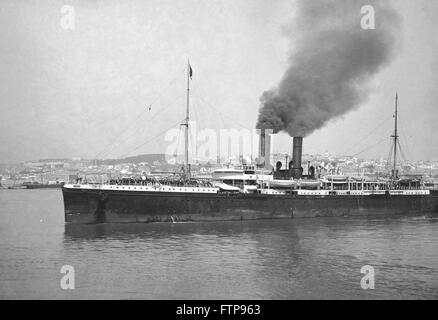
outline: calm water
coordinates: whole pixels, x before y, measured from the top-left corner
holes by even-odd
[[[327,299],[425,299],[438,298],[438,220],[427,217],[395,219],[338,218],[206,223],[97,225],[64,225],[62,195],[60,190],[0,190],[0,299],[35,299],[87,299],[125,298],[144,299],[304,299],[308,298]],[[360,284],[360,268],[368,264],[375,268],[375,290],[362,290]],[[61,269],[62,265],[72,265],[75,269],[75,290],[60,289]]]

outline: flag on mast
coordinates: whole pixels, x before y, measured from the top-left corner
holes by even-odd
[[[192,79],[192,75],[193,73],[192,68],[189,62],[189,74],[191,81]]]

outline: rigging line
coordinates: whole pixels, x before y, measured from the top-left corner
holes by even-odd
[[[206,101],[205,101],[199,96],[195,93],[194,92],[194,97],[195,95],[197,99],[202,100],[203,100],[205,105],[206,105],[210,108],[211,108]],[[221,113],[219,111],[218,113],[220,120],[223,124],[224,126],[225,124],[225,122],[223,118]],[[217,111],[215,110],[213,109],[213,111]],[[202,108],[201,109],[202,111]],[[197,114],[196,115],[197,117]]]
[[[202,113],[198,110],[198,105],[197,101],[194,101],[194,103],[192,103],[192,110],[194,111],[196,122],[196,129],[198,130],[202,130],[204,128],[201,124],[201,116],[198,114]]]
[[[399,157],[401,161],[406,161],[406,159],[403,151],[401,147],[400,140],[399,138],[397,141],[397,144]]]
[[[161,135],[165,133],[169,130],[173,128],[177,125],[181,125],[181,122],[185,120],[181,120],[176,124],[175,124],[164,130],[155,136],[139,145],[122,156],[121,158],[123,158],[125,157],[134,151],[138,150],[141,147],[152,141]]]
[[[213,111],[219,116],[223,126],[225,127],[227,123],[224,118],[226,117],[227,118],[238,125],[240,127],[246,129],[250,128],[239,123],[234,119],[218,110],[207,101],[203,98],[195,93],[196,97],[203,101],[205,105],[211,109]]]
[[[231,117],[225,114],[218,110],[214,107],[207,101],[195,93],[194,95],[195,95],[201,100],[210,108],[214,111],[218,113],[218,114],[227,118],[238,125],[239,126],[246,129],[249,129],[249,127],[241,124]]]
[[[195,118],[195,124],[192,122],[190,126],[189,133],[189,144],[188,146],[192,162],[193,164],[193,161],[196,161],[196,151],[197,147],[194,135],[193,127],[198,125],[197,118],[197,114],[195,106],[196,105],[195,101],[192,100],[191,109],[194,116],[191,119]],[[197,126],[196,129],[198,130]]]
[[[169,82],[169,83],[165,88],[162,93],[159,93],[157,98],[153,100],[153,102],[147,105],[148,107],[149,108],[144,108],[138,115],[133,123],[137,123],[146,112],[150,110],[148,109],[153,105],[160,99],[161,99],[163,94],[169,89],[180,76],[178,76]],[[117,135],[116,135],[114,139],[105,147],[98,153],[96,155],[94,158],[96,158],[101,154],[110,146],[122,136],[132,125],[131,123],[130,125],[126,126],[126,128],[120,131],[122,133]]]
[[[178,150],[180,145],[181,130],[182,126],[180,126],[178,133],[176,148],[174,154],[175,162],[176,162],[178,154]]]
[[[387,117],[380,123],[371,130],[363,137],[362,138],[347,149],[345,150],[348,150],[343,153],[346,154],[347,154],[353,150],[354,150],[354,148],[358,146],[368,138],[369,138],[374,131],[378,129],[384,124],[388,121],[389,117]]]
[[[400,128],[403,127],[403,130],[399,130],[406,133],[405,135],[412,137],[412,136],[405,125],[403,114],[403,110],[399,109],[398,112],[398,125]]]
[[[388,139],[386,137],[376,143],[368,147],[357,153],[351,156],[354,157],[374,147],[378,145],[384,141]]]
[[[132,127],[134,127],[135,124],[141,120],[143,115],[146,111],[145,109],[136,120],[135,120],[133,124],[129,125],[126,128],[122,134],[121,134],[102,150],[98,155],[100,154],[101,156],[106,155],[104,154],[109,155],[114,149],[114,148],[118,146],[123,142],[129,139],[137,133],[143,128],[143,125],[140,126],[133,132],[123,140],[119,139],[125,135],[123,134],[127,132],[130,130],[125,130]],[[166,107],[162,108],[156,113],[155,113],[149,121],[151,121],[154,119],[165,110],[169,107],[169,103]],[[153,104],[149,105],[152,106]]]
[[[391,165],[392,158],[393,152],[393,143],[391,143],[390,146],[389,154],[387,159],[386,166],[385,165],[386,170],[389,170]]]
[[[148,128],[143,125],[143,122],[142,125],[138,127],[136,131],[133,132],[123,140],[120,140],[116,143],[109,149],[105,152],[104,151],[103,155],[109,155],[111,151],[113,151],[115,147],[121,146],[120,145],[120,144],[127,141],[132,137],[137,134],[140,130],[145,129],[145,132]],[[161,108],[160,109],[159,111],[152,116],[153,117],[147,120],[150,122],[151,122],[160,114],[166,110],[177,101],[181,99],[181,96],[173,101],[167,104],[165,107]],[[140,135],[143,136],[143,133]]]
[[[120,131],[122,133],[117,134],[112,141],[101,150],[94,158],[96,158],[101,155],[107,153],[109,147],[110,147],[124,135],[133,125],[134,124],[128,124],[124,129]],[[135,125],[143,116],[148,110],[146,107],[145,109],[143,109],[141,113],[139,113],[134,122]]]
[[[197,153],[198,147],[197,140],[197,136],[195,136],[195,132],[192,130],[190,130],[190,137],[192,141],[192,159],[196,161],[197,161]],[[196,102],[192,104],[192,109],[195,116],[196,126],[196,134],[201,130],[200,127],[200,123],[198,114],[196,106]],[[194,151],[194,155],[193,153]]]
[[[196,132],[197,134],[206,128],[202,125],[202,111],[201,113],[202,108],[199,108],[200,102],[195,100],[194,106],[193,111],[194,109],[195,118],[197,122],[196,123]],[[198,136],[196,136],[195,139],[196,157],[198,157],[198,139],[197,141]]]
[[[192,159],[192,163],[195,160],[196,156],[194,153],[194,148],[195,150],[194,145],[195,145],[194,143],[194,139],[192,130],[189,131],[189,136],[190,140],[189,147],[191,144],[190,152]]]
[[[154,95],[158,97],[154,99],[152,103],[146,105],[149,107],[150,107],[156,103],[170,87],[174,84],[177,79],[178,81],[178,76],[177,76],[168,83],[168,84],[162,92],[159,92]],[[123,110],[119,114],[114,117],[115,118],[119,118],[124,114],[125,114],[124,108],[120,108]],[[105,119],[98,124],[99,127],[103,125],[102,124],[106,122]]]
[[[412,136],[408,130],[407,131],[407,126],[405,126],[403,121],[399,122],[399,127],[401,132],[404,132],[403,136],[409,138],[407,139],[399,139],[398,141],[403,140],[400,142],[403,142],[405,150],[407,150],[408,155],[409,154],[413,154],[409,151],[411,150],[410,145],[409,139],[413,140],[412,139]],[[401,149],[401,144],[400,147]]]
[[[407,159],[401,146],[400,141],[400,140],[397,141],[398,143],[399,150],[403,159],[403,161],[405,161],[406,163]]]
[[[109,156],[114,149],[124,142],[126,143],[127,139],[128,140],[135,134],[143,128],[142,123],[133,133],[123,139],[116,139],[109,144],[106,149],[107,150],[101,151],[100,156],[102,157]],[[134,124],[138,122],[139,121],[135,121]],[[120,135],[119,138],[122,136],[124,135]]]
[[[216,87],[219,85],[218,81],[213,81],[213,80],[209,75],[213,73],[209,71],[208,70],[203,68],[201,64],[197,65],[196,65],[197,73],[197,74],[201,76],[199,77],[200,79],[202,75],[202,79],[205,80],[203,83],[207,83],[207,86],[209,83],[212,87]],[[199,88],[198,89],[199,91]]]
[[[247,129],[252,130],[254,129],[249,129],[249,127],[243,125],[238,122],[234,119],[226,115],[215,108],[207,101],[196,93],[193,94],[200,100],[203,101],[205,105],[218,114],[224,126],[226,125],[226,121],[224,121],[224,117],[228,118],[230,120],[235,123],[240,127],[244,129]],[[218,157],[220,158],[221,154],[220,148],[219,147],[219,152],[217,156]]]
[[[413,154],[412,153],[410,150],[411,150],[408,143],[407,143],[406,139],[404,139],[400,141],[401,144],[402,142],[404,150],[406,150],[408,156]],[[407,156],[406,159],[406,160],[410,160]]]

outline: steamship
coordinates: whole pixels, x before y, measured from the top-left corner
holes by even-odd
[[[66,223],[106,223],[208,221],[265,219],[309,217],[395,215],[438,215],[438,190],[427,189],[420,179],[399,179],[396,168],[397,124],[397,97],[395,111],[394,158],[393,168],[391,176],[385,180],[370,180],[365,177],[352,177],[333,174],[316,178],[315,168],[311,165],[304,176],[302,165],[302,137],[294,137],[292,161],[284,167],[281,162],[277,162],[273,170],[268,170],[270,136],[262,129],[260,134],[259,153],[264,162],[261,166],[243,165],[239,167],[215,170],[210,179],[201,180],[191,176],[188,157],[189,101],[191,67],[188,64],[187,81],[187,100],[185,125],[185,170],[179,179],[159,179],[152,177],[144,177],[139,180],[128,179],[119,181],[113,180],[104,184],[77,183],[62,185]]]

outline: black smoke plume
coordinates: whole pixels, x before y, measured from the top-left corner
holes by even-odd
[[[338,117],[359,106],[368,96],[367,83],[381,68],[388,64],[394,55],[399,24],[399,17],[386,0],[298,0],[297,18],[293,27],[288,32],[291,36],[292,51],[289,60],[289,66],[277,87],[263,93],[258,121],[257,128],[270,128],[275,132],[284,131],[293,136],[305,136],[320,128],[331,119]],[[364,30],[361,26],[362,13],[361,8],[366,5],[373,6],[375,13],[375,29]]]

